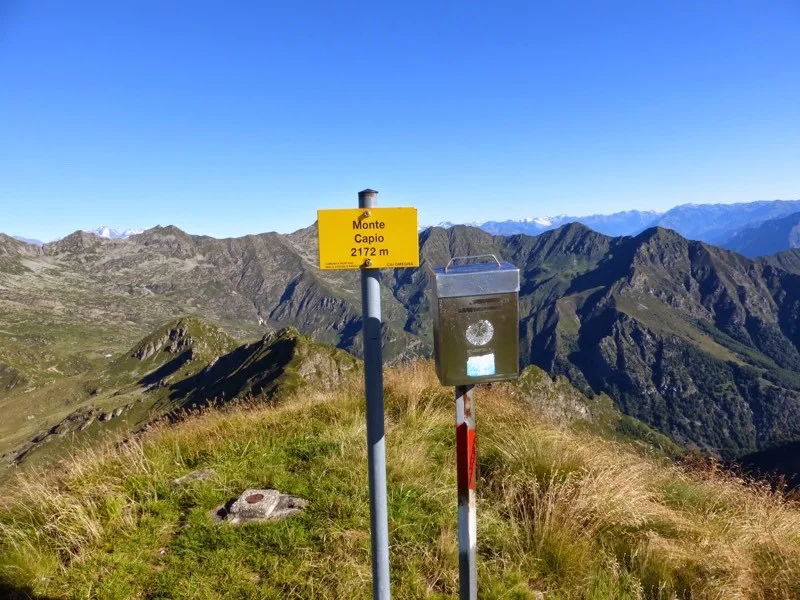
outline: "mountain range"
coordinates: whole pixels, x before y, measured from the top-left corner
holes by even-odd
[[[518,234],[537,235],[573,222],[578,222],[600,233],[611,236],[635,235],[650,227],[660,226],[676,231],[686,238],[703,241],[745,253],[749,256],[756,256],[735,237],[747,230],[757,227],[773,219],[778,219],[800,211],[800,200],[772,200],[730,204],[682,204],[665,212],[632,210],[608,214],[595,214],[587,216],[569,216],[539,217],[516,220],[474,222],[466,224],[480,228],[493,235],[511,235]],[[93,229],[82,230],[106,239],[124,239],[145,232],[143,228],[130,228],[120,232],[108,226],[104,225]],[[40,246],[45,244],[35,239],[13,236],[17,240]],[[442,228],[449,228],[461,223],[447,221],[435,225]],[[786,245],[773,251],[788,249],[793,246]],[[420,232],[428,227],[421,226]]]
[[[544,217],[518,220],[494,221],[489,221],[475,225],[487,232],[496,235],[511,235],[521,233],[529,235],[537,235],[569,223],[578,222],[598,232],[613,236],[634,234],[641,231],[658,220],[664,213],[653,211],[645,211],[631,210],[608,215],[598,214],[580,217],[561,215],[554,217]]]
[[[90,233],[99,237],[107,239],[126,239],[133,235],[141,234],[146,230],[142,228],[130,228],[125,230],[121,233],[107,226],[101,226],[97,228],[88,230],[82,230],[86,233]],[[45,243],[37,239],[27,238],[19,236],[10,236],[15,239],[24,243],[40,247],[44,246]]]
[[[520,313],[521,365],[537,365],[553,375],[564,375],[586,395],[607,394],[619,410],[668,435],[680,445],[731,459],[800,441],[800,250],[756,261],[655,226],[635,236],[610,237],[575,223],[537,235],[493,236],[475,227],[428,228],[419,235],[421,268],[385,271],[382,286],[385,355],[389,361],[432,352],[428,266],[445,264],[452,256],[492,253],[521,267]],[[216,322],[234,343],[251,343],[288,326],[359,356],[361,319],[358,274],[350,271],[321,271],[316,267],[317,241],[315,225],[288,235],[270,233],[227,239],[193,236],[171,226],[153,228],[126,240],[106,239],[80,231],[41,248],[0,236],[0,406],[40,407],[5,423],[16,435],[54,424],[49,416],[57,407],[60,415],[72,400],[61,384],[97,372],[163,324],[185,314]]]
[[[631,210],[608,215],[598,214],[587,216],[561,216],[517,220],[493,221],[472,224],[494,235],[511,235],[518,234],[537,235],[572,222],[578,222],[600,233],[611,236],[636,235],[651,227],[662,227],[674,230],[689,239],[702,241],[736,250],[734,237],[744,230],[761,225],[767,221],[800,212],[800,200],[773,200],[731,204],[683,204],[664,212]],[[455,225],[448,222],[439,225],[446,228]]]

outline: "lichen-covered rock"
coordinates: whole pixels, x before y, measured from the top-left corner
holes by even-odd
[[[82,425],[79,427],[79,431],[83,431],[89,427],[95,420],[95,416],[89,416],[86,421],[84,421]]]
[[[234,525],[258,522],[280,520],[300,512],[308,505],[306,500],[288,495],[272,489],[248,489],[237,498],[218,509],[215,513],[217,520],[222,520]]]

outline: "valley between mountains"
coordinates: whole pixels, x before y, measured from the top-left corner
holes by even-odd
[[[358,273],[321,271],[317,267],[316,230],[313,226],[288,235],[269,233],[226,240],[190,235],[172,226],[154,228],[124,240],[107,240],[82,231],[40,248],[0,234],[0,454],[5,465],[34,464],[62,455],[75,441],[139,430],[158,417],[195,405],[247,396],[269,397],[277,386],[292,386],[310,378],[333,381],[359,368],[361,318]],[[382,299],[385,355],[389,363],[432,352],[428,268],[458,256],[492,253],[521,267],[521,367],[532,365],[575,387],[573,407],[580,405],[606,415],[636,439],[645,438],[670,452],[694,450],[724,459],[737,459],[800,441],[800,250],[753,260],[658,227],[634,236],[608,237],[575,223],[535,236],[494,236],[474,227],[429,228],[419,234],[421,268],[384,271]],[[573,410],[545,405],[542,410]]]

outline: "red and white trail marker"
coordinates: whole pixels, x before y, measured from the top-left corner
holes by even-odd
[[[477,536],[476,493],[476,469],[477,465],[475,420],[473,400],[473,385],[455,386],[456,402],[456,436],[458,499],[460,600],[477,600],[477,567],[476,558]]]

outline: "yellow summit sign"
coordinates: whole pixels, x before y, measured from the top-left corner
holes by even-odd
[[[417,209],[409,207],[397,208],[334,209],[318,210],[319,261],[321,269],[393,268],[419,266]]]

